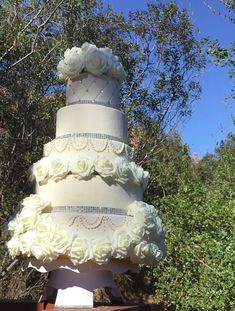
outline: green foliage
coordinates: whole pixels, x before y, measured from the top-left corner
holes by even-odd
[[[206,0],[205,3],[211,11],[215,14],[222,15],[231,22],[235,23],[234,11],[235,13],[235,2],[232,0]]]
[[[168,257],[155,268],[149,268],[149,277],[155,280],[156,300],[163,310],[198,311],[233,311],[235,307],[234,303],[235,299],[234,249],[235,245],[234,227],[235,219],[235,151],[234,134],[229,134],[226,140],[222,141],[213,154],[207,155],[200,160],[191,158],[188,149],[177,134],[173,133],[167,137],[161,136],[161,141],[151,132],[138,128],[130,132],[137,152],[137,160],[150,171],[151,181],[145,194],[145,200],[152,203],[158,208],[160,216],[167,226],[166,241]]]
[[[194,164],[191,160],[191,164],[182,168],[183,175],[178,171],[182,183],[177,185],[178,189],[175,193],[151,201],[159,206],[161,216],[167,225],[167,231],[166,240],[168,252],[167,258],[156,268],[150,272],[156,281],[156,295],[159,301],[163,301],[164,310],[180,310],[232,311],[235,307],[235,293],[234,286],[235,278],[234,269],[235,259],[234,255],[235,243],[234,229],[235,215],[235,176],[234,165],[235,161],[234,136],[230,134],[227,140],[221,144],[221,147],[216,149],[214,157],[210,157],[209,163],[213,163],[213,171],[209,173],[209,183],[198,174],[199,170],[205,167],[204,159]],[[181,155],[181,160],[190,162],[190,158],[186,159]]]
[[[207,53],[210,59],[217,65],[229,68],[229,75],[233,82],[235,73],[234,69],[235,59],[235,41],[231,42],[229,47],[224,46],[217,40],[213,40],[209,38],[205,38],[205,42],[207,46]],[[210,10],[215,14],[221,15],[228,20],[233,24],[235,23],[235,2],[232,0],[219,0],[220,5],[219,8],[215,8],[216,1],[212,1],[212,4],[206,3]],[[233,84],[231,95],[231,99],[235,99],[235,89]]]

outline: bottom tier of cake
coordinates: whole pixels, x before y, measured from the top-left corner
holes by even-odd
[[[29,258],[34,258],[44,263],[49,263],[64,259],[70,262],[75,266],[89,262],[93,262],[97,265],[105,265],[112,259],[127,259],[136,264],[141,263],[150,265],[154,265],[165,256],[164,237],[164,227],[154,207],[141,201],[134,201],[124,209],[118,209],[103,207],[88,207],[68,206],[56,208],[51,207],[49,202],[36,195],[32,195],[21,202],[21,208],[14,218],[9,224],[9,229],[12,233],[12,238],[7,244],[10,252],[13,257],[20,255]]]

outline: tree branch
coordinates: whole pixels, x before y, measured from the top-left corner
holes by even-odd
[[[45,20],[44,22],[37,26],[37,30],[32,43],[30,52],[24,56],[14,63],[9,66],[8,69],[10,69],[18,64],[23,61],[35,52],[35,48],[37,45],[37,40],[40,33],[44,27],[50,20],[51,18],[64,1],[65,0],[61,0],[57,5],[51,12]],[[33,22],[39,15],[41,12],[43,8],[43,6],[42,6],[35,16],[31,19],[19,33],[23,33]],[[13,44],[4,54],[0,59],[0,61],[15,47],[17,40],[18,39],[15,39]]]
[[[150,49],[148,49],[147,62],[144,68],[143,69],[139,68],[139,71],[136,78],[132,83],[130,87],[129,93],[125,96],[121,102],[122,105],[132,94],[132,92],[136,83],[136,81],[139,82],[139,80],[143,77],[145,72],[148,70],[150,63],[150,57],[156,46],[156,41],[155,41],[152,48]]]
[[[25,26],[24,28],[19,31],[16,37],[18,37],[18,35],[24,32],[32,23],[39,15],[41,12],[43,8],[43,5],[40,9],[35,15]],[[12,49],[14,49],[15,46],[17,41],[17,38],[16,38],[13,43],[11,47],[8,48],[0,58],[0,62],[7,56]]]

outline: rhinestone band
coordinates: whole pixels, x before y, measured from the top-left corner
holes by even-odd
[[[106,134],[96,133],[71,133],[73,134],[68,134],[56,137],[56,139],[64,138],[77,137],[93,138],[96,139],[107,139],[116,141],[123,142],[122,140],[114,136]]]
[[[121,215],[126,216],[127,214],[127,212],[125,210],[107,207],[88,206],[57,206],[53,207],[53,212],[57,212],[58,213],[62,212],[66,213],[70,213],[89,214],[102,214],[117,215]]]
[[[105,102],[94,100],[76,100],[78,101],[70,102],[71,103],[67,102],[67,106],[77,104],[94,104],[110,107],[110,106],[115,109],[118,109],[119,111],[119,107],[117,107],[114,105],[112,105],[111,101]]]

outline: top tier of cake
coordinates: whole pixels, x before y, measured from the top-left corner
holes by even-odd
[[[69,80],[67,85],[66,94],[66,105],[79,104],[97,104],[119,109],[120,99],[120,86],[119,82],[115,79],[106,75],[96,76],[92,74],[88,73],[81,73],[77,79],[73,81]]]
[[[127,142],[127,137],[128,127],[126,115],[118,109],[120,100],[119,86],[119,82],[111,77],[106,75],[96,76],[89,73],[83,73],[75,80],[68,80],[66,95],[66,103],[68,104],[57,112],[56,132],[56,137],[67,137],[71,136],[101,138],[117,140],[123,142]]]
[[[120,84],[126,75],[122,65],[117,57],[113,54],[111,49],[107,48],[98,48],[94,45],[88,43],[84,43],[81,48],[74,47],[65,51],[63,60],[61,60],[58,66],[59,77],[64,80],[68,81],[66,92],[66,107],[61,108],[57,113],[56,132],[56,138],[62,138],[74,136],[110,139],[126,143],[127,141],[127,118],[125,114],[119,110],[120,106]]]

